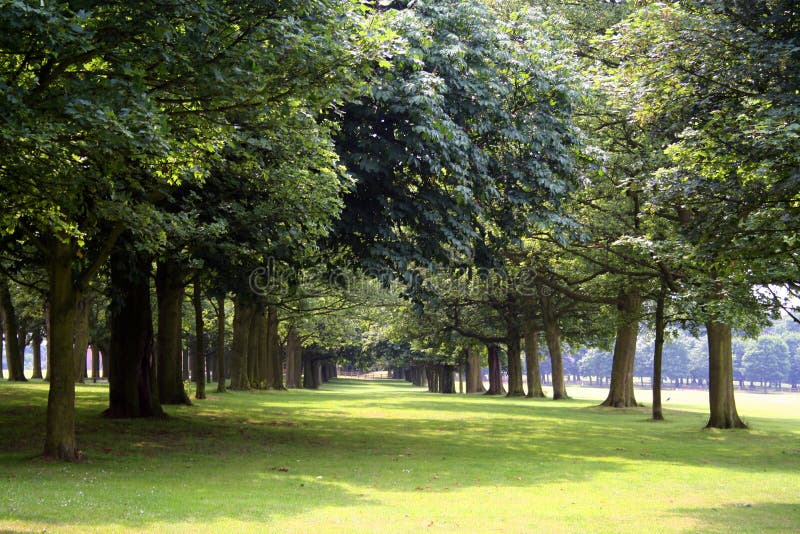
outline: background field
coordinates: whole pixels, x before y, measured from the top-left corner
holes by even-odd
[[[752,427],[747,431],[704,431],[706,394],[695,390],[665,392],[667,422],[650,422],[648,409],[608,410],[594,407],[605,390],[570,388],[573,400],[561,401],[432,395],[401,382],[338,380],[319,391],[257,392],[216,394],[192,407],[169,408],[168,420],[106,420],[99,415],[107,403],[106,385],[78,386],[78,440],[87,460],[78,464],[47,463],[37,457],[43,442],[47,384],[0,384],[0,531],[46,532],[399,532],[440,531],[479,532],[787,532],[800,530],[800,395],[736,394],[740,413]],[[648,402],[648,392],[640,391],[638,400]]]

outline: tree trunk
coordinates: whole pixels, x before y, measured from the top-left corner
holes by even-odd
[[[33,366],[33,371],[32,378],[37,379],[43,379],[42,370],[42,356],[41,352],[42,334],[40,327],[35,327],[32,336]]]
[[[231,359],[231,377],[230,390],[245,390],[250,389],[250,384],[248,376],[248,369],[247,354],[249,342],[251,315],[251,307],[244,303],[240,297],[236,295],[234,303],[233,338],[232,342]]]
[[[158,392],[154,380],[155,370],[153,348],[153,327],[149,278],[151,267],[151,260],[143,255],[119,248],[111,256],[111,286],[112,290],[110,358],[109,367],[109,391],[110,405],[104,414],[116,418],[130,418],[160,416],[164,415],[158,399]]]
[[[260,389],[265,387],[266,383],[267,338],[266,319],[264,307],[260,304],[256,306],[255,311],[251,319],[251,324],[250,341],[248,345],[248,360],[250,381],[253,386]]]
[[[539,333],[536,329],[532,321],[527,321],[523,327],[523,333],[525,344],[525,349],[527,373],[528,397],[533,398],[544,398],[545,396],[542,388],[539,364],[539,353],[538,344]]]
[[[507,343],[508,371],[508,391],[507,396],[512,397],[520,397],[525,395],[523,386],[521,356],[520,344],[521,336],[519,325],[515,324],[510,324],[507,330],[508,339]]]
[[[44,380],[48,382],[50,381],[51,361],[51,343],[52,321],[52,312],[50,303],[46,299],[44,308],[45,322],[45,334],[47,341],[45,356],[46,356],[46,369],[44,373]]]
[[[318,389],[319,387],[318,375],[314,368],[316,362],[309,353],[304,354],[302,359],[303,365],[303,388],[308,389]]]
[[[271,305],[267,307],[266,327],[267,333],[266,389],[285,390],[283,382],[283,369],[278,331],[279,323],[278,311],[276,306]]]
[[[96,383],[99,377],[100,361],[100,354],[98,346],[94,342],[90,346],[91,351],[92,373],[92,382]]]
[[[169,261],[158,262],[155,277],[158,313],[157,352],[157,378],[160,404],[179,405],[192,405],[184,387],[182,368],[182,327],[184,292],[183,276],[179,264]]]
[[[665,314],[666,287],[663,282],[656,301],[655,334],[655,338],[653,362],[653,370],[652,393],[653,397],[652,412],[652,418],[659,421],[664,419],[663,415],[661,390],[662,378],[662,365],[665,325],[666,327]]]
[[[706,427],[723,429],[736,428],[748,428],[739,417],[736,409],[733,382],[732,335],[730,325],[712,320],[706,325],[707,331],[709,358],[709,395],[710,417]]]
[[[296,328],[294,324],[289,326],[286,341],[286,356],[287,358],[286,387],[292,389],[302,387],[301,379],[302,353],[302,346],[300,338]]]
[[[217,321],[217,336],[216,359],[217,389],[217,393],[222,393],[226,392],[226,384],[225,353],[225,295],[222,294],[217,297],[217,306],[218,310]]]
[[[454,371],[454,365],[440,365],[440,393],[445,394],[455,394]]]
[[[79,293],[76,309],[74,328],[74,339],[73,354],[75,369],[75,378],[77,383],[83,383],[87,374],[87,351],[89,340],[89,316],[90,300],[84,295]]]
[[[561,332],[558,320],[553,311],[549,296],[542,297],[542,308],[545,327],[545,336],[551,361],[551,377],[553,392],[553,400],[557,400],[569,398],[566,391],[563,368],[563,360],[561,342]]]
[[[2,317],[5,339],[5,350],[9,381],[26,381],[24,374],[24,361],[20,349],[18,320],[11,296],[8,281],[5,276],[0,274],[0,314]]]
[[[641,298],[637,288],[630,288],[620,293],[618,308],[620,312],[620,325],[618,326],[612,362],[611,382],[608,396],[601,406],[618,408],[639,406],[635,400],[634,389],[633,372],[641,304]]]
[[[482,380],[481,365],[481,355],[469,347],[465,349],[466,375],[466,393],[481,393],[485,392],[485,387]]]
[[[72,276],[73,247],[56,239],[52,243],[50,258],[48,260],[48,295],[49,311],[47,371],[50,381],[47,410],[44,456],[69,461],[77,461],[79,457],[75,434],[75,386],[73,356],[73,329],[77,296]]]
[[[502,395],[506,393],[502,380],[502,373],[499,350],[499,346],[493,343],[488,345],[489,381],[489,389],[484,393],[487,395]]]
[[[202,297],[202,290],[201,283],[198,278],[194,283],[193,288],[193,303],[195,318],[195,335],[196,339],[195,358],[193,369],[196,386],[196,391],[195,398],[200,400],[206,398],[205,388],[206,384],[206,355]]]

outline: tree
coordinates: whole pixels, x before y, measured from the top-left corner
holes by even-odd
[[[787,344],[782,338],[772,335],[762,336],[746,350],[742,361],[745,379],[759,381],[766,392],[769,383],[780,385],[789,375],[790,368],[789,349]]]

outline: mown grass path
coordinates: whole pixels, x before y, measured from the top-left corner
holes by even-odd
[[[81,464],[47,463],[36,457],[43,442],[47,385],[0,383],[0,531],[47,532],[584,532],[792,532],[800,530],[800,395],[739,395],[740,411],[753,428],[747,431],[702,431],[707,416],[696,392],[672,392],[665,423],[649,422],[647,409],[618,411],[595,408],[594,390],[570,390],[578,399],[563,401],[432,395],[401,382],[338,380],[319,391],[264,392],[213,394],[193,407],[170,407],[167,420],[107,420],[99,415],[106,404],[107,388],[99,385],[78,386],[78,441],[87,459]]]

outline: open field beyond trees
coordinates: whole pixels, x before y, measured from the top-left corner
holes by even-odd
[[[800,397],[794,394],[764,395],[737,393],[737,405],[750,430],[702,430],[708,418],[705,393],[666,391],[665,422],[650,422],[648,408],[604,409],[595,407],[606,391],[571,388],[573,399],[561,401],[430,394],[399,381],[336,380],[317,391],[214,393],[194,406],[169,406],[167,419],[106,419],[99,414],[107,407],[107,385],[77,385],[77,435],[84,459],[81,463],[52,463],[40,458],[48,386],[40,382],[0,386],[0,531],[27,532],[452,532],[787,532],[800,530]],[[636,395],[647,403],[646,391]]]

